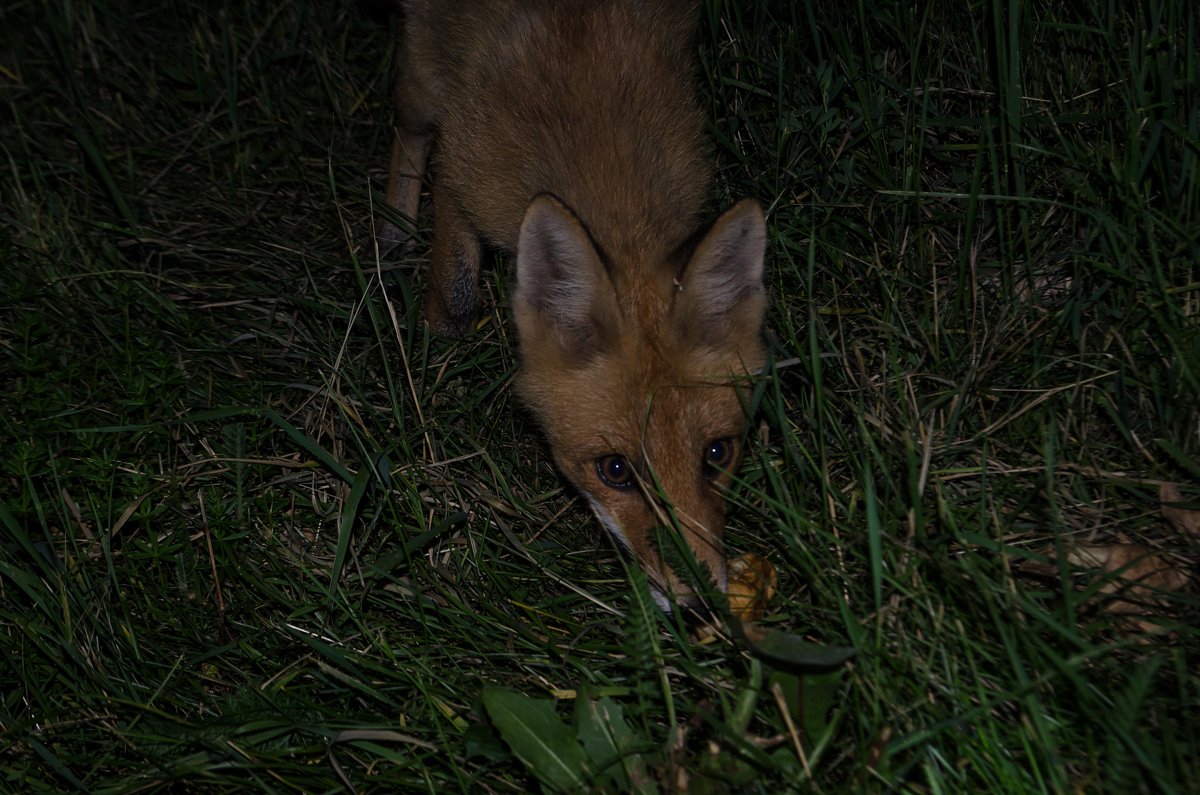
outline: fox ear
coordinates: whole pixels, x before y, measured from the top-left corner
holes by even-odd
[[[713,348],[749,348],[758,346],[766,303],[763,281],[763,264],[766,241],[766,228],[762,212],[756,201],[747,198],[726,210],[714,223],[694,251],[680,278],[679,293],[673,311],[678,332],[686,343]]]
[[[575,355],[586,355],[601,346],[614,326],[616,308],[615,295],[606,269],[583,226],[566,206],[548,194],[535,197],[527,209],[519,231],[517,250],[516,286],[513,298],[514,316],[521,344],[527,349],[548,343],[547,335],[558,343],[562,352]]]

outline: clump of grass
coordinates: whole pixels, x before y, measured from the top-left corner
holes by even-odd
[[[1167,0],[1126,9],[1096,4],[1067,12],[992,2],[973,6],[703,4],[700,60],[720,178],[713,205],[749,193],[770,211],[771,367],[754,387],[751,453],[731,496],[730,547],[769,556],[782,578],[768,625],[860,651],[848,669],[816,677],[774,671],[725,642],[697,645],[675,618],[642,609],[644,588],[554,471],[542,441],[507,389],[517,361],[506,315],[506,263],[486,276],[490,315],[472,338],[454,344],[429,337],[419,318],[424,250],[379,263],[368,235],[389,134],[390,23],[355,7],[280,3],[12,5],[0,11],[0,395],[0,673],[0,756],[5,788],[26,791],[425,789],[523,791],[546,776],[508,743],[485,704],[485,692],[557,699],[562,726],[592,704],[628,739],[626,777],[590,772],[596,791],[644,780],[663,791],[1187,791],[1199,772],[1196,582],[1152,598],[1134,618],[1113,610],[1115,573],[1073,570],[1065,561],[1073,544],[1140,543],[1184,573],[1195,567],[1197,541],[1161,519],[1158,484],[1175,481],[1193,506],[1200,495],[1197,28],[1187,3]]]

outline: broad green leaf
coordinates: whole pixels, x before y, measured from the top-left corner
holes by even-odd
[[[629,729],[623,719],[620,706],[613,704],[614,709],[601,706],[600,701],[582,697],[576,699],[575,721],[578,738],[587,755],[591,771],[597,776],[610,777],[622,791],[628,790],[629,782],[621,758],[622,735],[629,734]],[[612,703],[610,699],[603,699],[604,702]]]
[[[507,688],[489,687],[482,692],[482,701],[494,725],[516,755],[540,781],[553,790],[574,793],[582,791],[586,783],[584,772],[585,754],[574,733],[556,714],[553,701],[531,698]]]
[[[467,758],[481,757],[493,763],[501,762],[511,759],[511,755],[498,736],[493,732],[492,727],[485,723],[477,723],[470,726],[463,736],[464,742],[464,753]]]
[[[826,646],[809,642],[799,636],[760,628],[756,625],[731,621],[730,626],[741,641],[754,655],[778,669],[794,673],[822,673],[837,669],[855,656],[857,652],[854,648]]]
[[[610,778],[621,792],[657,793],[657,786],[646,770],[645,761],[634,750],[644,741],[626,723],[620,703],[608,698],[593,699],[585,697],[587,690],[582,690],[576,702],[576,731],[589,760],[589,766],[597,778]]]
[[[771,673],[770,683],[779,685],[792,714],[801,720],[806,744],[816,743],[826,732],[830,724],[830,713],[842,692],[842,685],[845,669],[839,668],[826,673],[799,675],[778,670]]]

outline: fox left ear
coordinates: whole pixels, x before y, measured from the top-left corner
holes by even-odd
[[[673,311],[678,331],[685,342],[715,349],[757,347],[766,306],[766,297],[763,281],[766,228],[762,212],[756,200],[745,199],[728,209],[717,219],[696,248],[680,278],[680,292]]]
[[[529,354],[538,349],[576,357],[589,355],[604,345],[619,316],[612,285],[607,270],[582,224],[566,206],[550,195],[536,196],[528,207],[519,231],[516,262],[517,280],[512,300],[515,320],[522,348]]]

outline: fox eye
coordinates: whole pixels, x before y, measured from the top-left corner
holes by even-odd
[[[624,456],[613,454],[609,454],[596,459],[596,468],[598,476],[608,486],[619,489],[627,488],[633,484],[633,469]]]
[[[719,474],[719,470],[728,469],[734,456],[734,443],[732,438],[726,437],[710,441],[706,446],[704,456],[705,476],[711,479]]]

